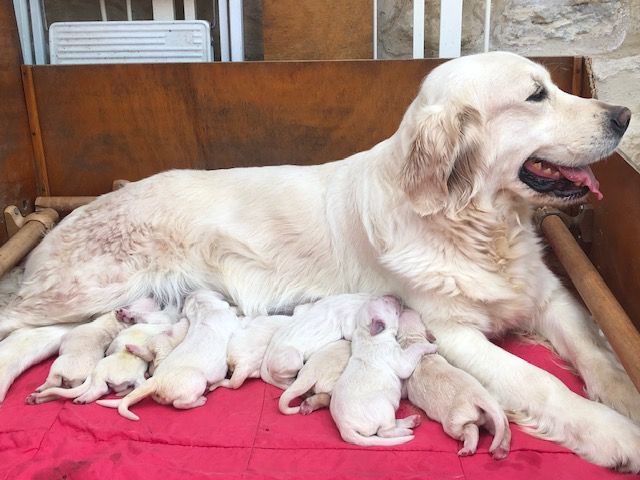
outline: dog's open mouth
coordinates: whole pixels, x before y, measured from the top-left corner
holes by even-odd
[[[530,157],[521,167],[519,173],[519,179],[532,189],[540,193],[552,194],[558,197],[570,199],[576,199],[592,192],[599,201],[603,196],[599,189],[599,184],[592,171],[588,166],[582,167],[565,167],[534,157]]]

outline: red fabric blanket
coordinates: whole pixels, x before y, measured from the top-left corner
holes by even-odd
[[[131,408],[142,418],[138,423],[119,417],[116,411],[96,405],[76,405],[69,401],[60,401],[34,406],[24,404],[24,398],[45,379],[51,362],[47,361],[31,369],[14,383],[0,409],[0,478],[45,480],[60,479],[214,479],[299,479],[303,478],[334,479],[374,478],[379,479],[518,479],[566,479],[597,480],[626,477],[590,464],[559,445],[530,437],[513,424],[511,452],[507,459],[495,462],[488,453],[490,437],[484,432],[477,454],[460,459],[456,454],[460,444],[444,434],[439,424],[424,417],[423,424],[417,428],[415,440],[402,446],[390,448],[362,448],[342,442],[327,409],[318,411],[309,416],[285,416],[278,413],[277,402],[280,391],[258,380],[250,380],[238,391],[219,389],[212,393],[204,407],[182,412],[158,405],[149,399]],[[584,389],[581,381],[561,366],[561,362],[544,348],[510,340],[502,344],[510,351],[560,377],[569,388],[579,393]],[[404,401],[397,416],[418,411]]]

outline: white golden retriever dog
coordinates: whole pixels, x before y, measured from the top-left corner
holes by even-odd
[[[0,399],[23,369],[56,351],[64,327],[27,328],[82,321],[152,294],[161,304],[174,303],[193,289],[208,288],[225,293],[247,315],[266,314],[332,294],[349,292],[392,293],[401,297],[427,321],[446,360],[476,377],[520,425],[528,426],[533,434],[559,442],[598,465],[640,472],[640,425],[640,396],[599,334],[587,312],[574,300],[542,261],[542,247],[532,224],[532,206],[544,204],[566,205],[585,200],[590,190],[598,195],[597,183],[588,165],[613,152],[630,121],[630,110],[560,92],[543,67],[514,54],[495,52],[456,59],[439,66],[426,78],[395,134],[369,150],[339,161],[316,166],[286,166],[205,171],[169,171],[126,186],[76,210],[50,232],[28,258],[22,290],[0,313],[0,356]],[[544,337],[581,373],[591,401],[574,394],[553,376],[492,344],[488,339],[512,329],[530,330]]]

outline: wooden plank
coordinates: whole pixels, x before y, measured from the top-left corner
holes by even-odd
[[[615,154],[608,160],[595,165],[593,171],[600,183],[600,189],[604,195],[603,201],[594,201],[594,223],[593,242],[589,251],[589,257],[602,276],[637,328],[640,328],[640,297],[637,292],[640,281],[640,256],[638,252],[640,232],[640,175],[619,154]]]
[[[32,66],[23,65],[22,69],[23,85],[25,102],[27,107],[29,125],[30,129],[32,145],[36,171],[36,176],[38,191],[40,195],[49,195],[49,185],[40,125],[38,109],[33,83]]]
[[[320,2],[316,0],[263,0],[264,60],[307,60],[330,59],[373,59],[373,27],[372,22],[373,0],[324,0]]]
[[[436,60],[408,60],[404,61],[372,61],[249,63],[59,66],[33,67],[33,75],[51,195],[85,196],[108,192],[114,178],[135,180],[169,168],[216,168],[284,164],[314,164],[339,159],[372,146],[394,133],[406,108],[414,97],[423,77],[442,61]],[[571,88],[572,58],[546,60],[552,67],[552,72],[563,88]]]
[[[0,209],[11,204],[17,205],[24,213],[31,211],[36,193],[36,182],[28,120],[23,94],[20,67],[22,56],[12,2],[8,0],[0,0],[0,117],[2,121],[2,140],[0,144]],[[7,240],[4,218],[0,218],[0,244]]]

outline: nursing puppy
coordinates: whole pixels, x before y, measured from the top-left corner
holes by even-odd
[[[227,372],[226,353],[228,342],[234,330],[238,328],[239,321],[235,313],[221,295],[212,291],[200,290],[188,296],[185,302],[183,313],[189,321],[189,328],[184,340],[159,364],[153,376],[121,400],[109,400],[98,402],[102,406],[117,407],[121,415],[132,420],[139,420],[138,416],[129,411],[130,406],[151,395],[156,402],[163,404],[171,404],[176,408],[183,409],[194,408],[204,405],[207,399],[204,395],[208,386],[225,378]]]
[[[149,364],[148,371],[151,376],[157,367],[179,343],[181,343],[185,337],[189,327],[189,322],[185,316],[179,321],[172,325],[168,331],[157,334],[149,338],[143,345],[127,344],[126,349],[131,353],[139,357]]]
[[[318,409],[329,406],[332,392],[338,379],[345,369],[351,353],[351,342],[344,340],[338,340],[327,345],[310,356],[308,360],[299,372],[297,379],[282,394],[279,401],[279,409],[281,413],[289,415],[299,413],[306,415]],[[314,394],[307,397],[299,407],[290,407],[290,401],[312,390]]]
[[[495,436],[489,449],[494,459],[503,459],[508,455],[511,435],[507,418],[504,412],[497,402],[477,380],[465,372],[452,366],[441,355],[429,355],[423,357],[405,384],[408,398],[413,404],[424,410],[428,417],[441,423],[444,430],[449,436],[463,442],[463,447],[458,451],[458,455],[463,456],[474,454],[477,448],[479,436],[479,427],[483,426]],[[401,316],[398,337],[398,341],[403,348],[426,340],[426,332],[419,314],[411,310],[404,310]]]
[[[145,379],[147,368],[147,362],[128,352],[126,346],[131,344],[142,345],[152,336],[171,328],[171,325],[161,324],[137,324],[122,331],[111,344],[106,352],[107,356],[99,361],[91,373],[82,384],[74,388],[69,389],[54,387],[32,394],[32,403],[41,403],[60,398],[74,398],[74,403],[83,404],[92,402],[112,391],[122,395],[141,384]]]
[[[118,320],[114,313],[110,312],[99,317],[91,323],[79,325],[65,335],[62,339],[58,357],[52,364],[45,383],[36,388],[35,394],[52,387],[76,387],[84,382],[97,364],[104,357],[105,351],[114,338],[127,326]],[[25,399],[26,403],[37,403],[32,393]]]
[[[292,324],[277,331],[273,336],[265,354],[260,373],[264,381],[280,388],[285,389],[291,384],[307,359],[315,352],[327,344],[342,339],[350,340],[356,324],[356,314],[360,308],[374,297],[369,294],[343,294],[327,297],[311,305],[302,307],[297,310]],[[398,300],[392,297],[387,298],[399,305]]]
[[[174,305],[167,305],[163,310],[154,298],[150,297],[144,297],[134,302],[128,306],[119,308],[115,310],[115,314],[118,320],[126,323],[133,324],[137,323],[160,324],[175,323],[179,316],[179,309]]]
[[[291,324],[293,317],[281,315],[261,316],[253,318],[245,318],[241,320],[240,326],[233,334],[229,342],[227,353],[228,370],[232,372],[231,378],[222,380],[211,386],[211,391],[218,387],[237,389],[242,385],[247,378],[260,378],[260,370],[266,350],[272,337],[277,330]]]
[[[425,341],[414,343],[405,350],[401,349],[396,339],[400,311],[397,306],[383,298],[370,301],[359,313],[357,328],[353,334],[351,349],[351,357],[344,372],[335,385],[330,403],[330,411],[343,439],[348,442],[363,446],[390,446],[405,443],[413,439],[412,428],[419,424],[419,416],[415,415],[396,420],[395,416],[401,397],[401,380],[409,377],[424,354],[436,352],[436,346]]]

